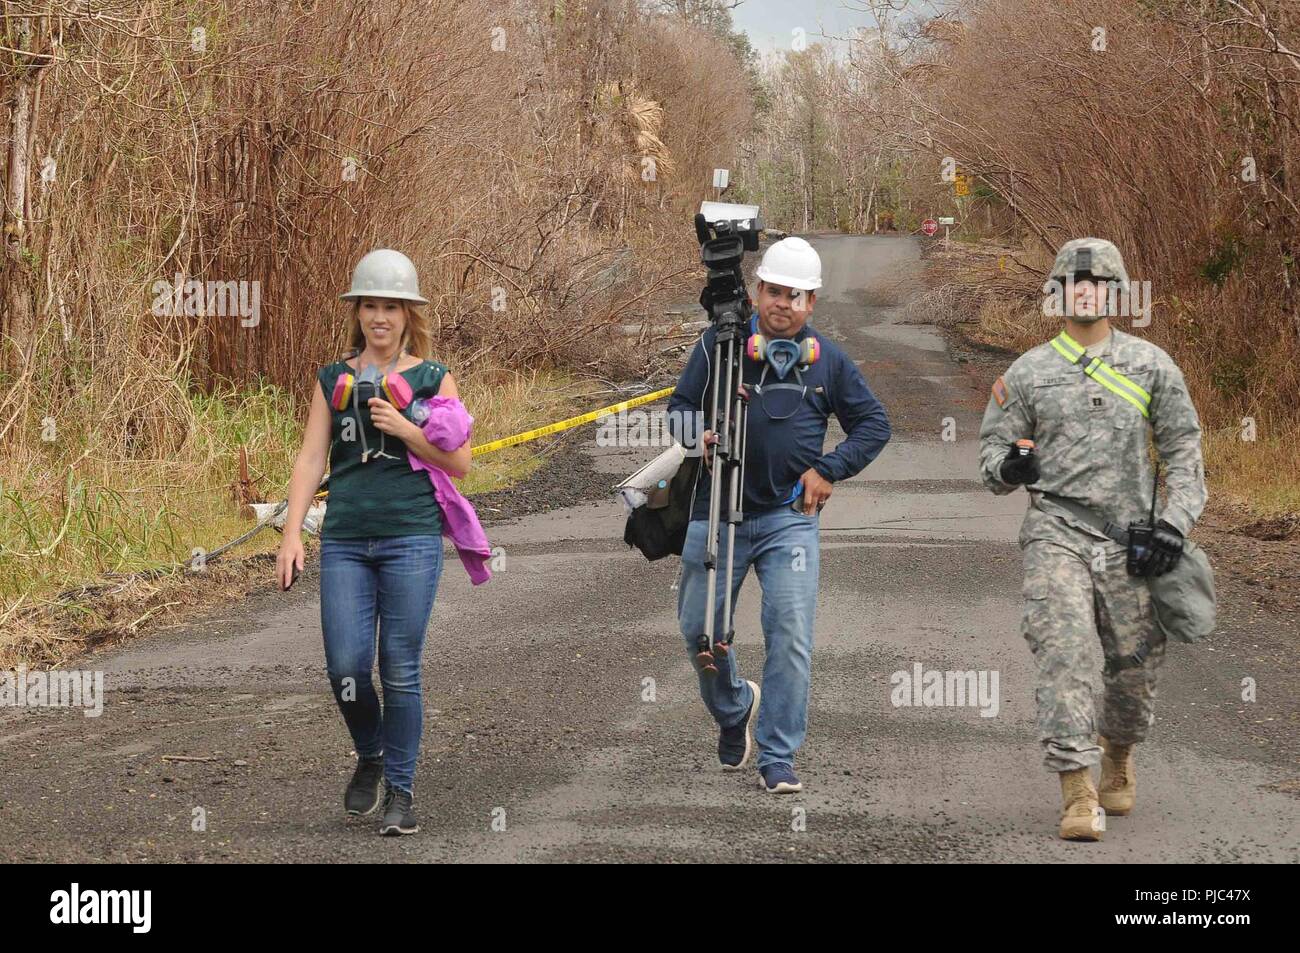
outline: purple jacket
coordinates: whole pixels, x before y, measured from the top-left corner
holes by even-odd
[[[492,578],[486,563],[492,554],[488,541],[472,505],[459,491],[448,474],[439,468],[423,460],[408,450],[408,460],[412,469],[428,471],[442,515],[443,535],[450,537],[473,584],[478,585]],[[455,398],[436,396],[424,401],[428,414],[421,430],[430,444],[444,451],[454,451],[464,444],[471,434],[473,419],[460,401]]]

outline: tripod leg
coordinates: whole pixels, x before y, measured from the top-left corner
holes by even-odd
[[[731,643],[734,637],[734,625],[732,599],[732,581],[734,569],[735,532],[735,524],[727,524],[726,555],[725,559],[727,586],[723,594],[724,603],[722,616],[726,625],[726,631],[714,641],[712,655],[718,658],[726,657],[729,653]]]
[[[727,629],[714,643],[714,655],[718,657],[726,656],[734,639],[734,607],[732,603],[734,562],[736,528],[743,519],[743,482],[745,446],[747,434],[747,405],[744,398],[736,394],[733,398],[732,427],[732,439],[733,455],[730,461],[728,492],[726,562],[727,587],[724,593],[723,618]]]
[[[715,452],[710,471],[710,498],[704,562],[707,575],[704,632],[698,639],[696,661],[702,673],[716,676],[717,671],[712,652],[715,630],[714,608],[717,590],[718,544],[722,482],[723,458]],[[720,431],[718,424],[720,395],[731,385],[731,369],[734,363],[729,358],[727,342],[715,342],[713,366],[712,397],[709,429],[717,436]],[[728,366],[725,376],[723,369],[724,363]],[[701,452],[708,453],[708,447],[703,447]],[[725,444],[721,442],[717,446],[725,449]]]

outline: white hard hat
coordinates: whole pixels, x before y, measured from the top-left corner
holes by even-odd
[[[415,266],[406,255],[392,249],[377,249],[366,254],[355,267],[350,290],[339,297],[345,300],[367,297],[400,299],[426,305],[428,300],[420,296]]]
[[[821,262],[818,253],[806,240],[798,237],[787,237],[769,247],[756,271],[756,276],[765,282],[803,290],[813,290],[821,286]]]

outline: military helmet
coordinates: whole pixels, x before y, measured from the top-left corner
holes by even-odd
[[[1120,251],[1115,244],[1107,240],[1089,237],[1070,240],[1061,246],[1048,278],[1064,283],[1067,278],[1083,274],[1090,275],[1093,280],[1118,282],[1122,290],[1128,291],[1129,279]]]

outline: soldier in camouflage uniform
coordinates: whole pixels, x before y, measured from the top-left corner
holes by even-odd
[[[1164,653],[1164,638],[1153,613],[1146,579],[1126,571],[1126,549],[1051,502],[1052,495],[1077,502],[1120,527],[1150,520],[1154,476],[1148,450],[1149,433],[1167,472],[1167,499],[1159,511],[1147,574],[1159,574],[1176,564],[1184,538],[1201,513],[1206,500],[1198,418],[1179,369],[1161,347],[1109,327],[1108,287],[1128,293],[1128,278],[1118,249],[1109,241],[1087,238],[1068,241],[1059,252],[1048,285],[1063,296],[1064,334],[1023,354],[994,385],[981,427],[981,470],[984,483],[994,493],[1005,495],[1024,483],[1031,502],[1019,535],[1024,567],[1023,632],[1037,664],[1037,723],[1048,769],[1060,773],[1064,805],[1059,835],[1065,839],[1098,840],[1104,827],[1101,813],[1128,814],[1136,797],[1131,746],[1144,740],[1153,721],[1156,678]],[[1095,722],[1090,650],[1099,638],[1106,662],[1100,719]],[[1099,789],[1092,786],[1091,766],[1102,765]]]

